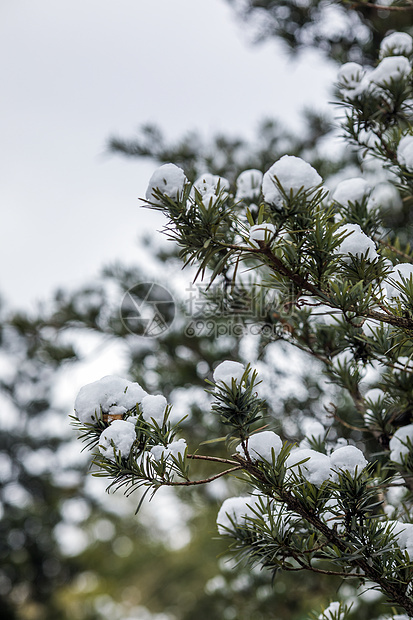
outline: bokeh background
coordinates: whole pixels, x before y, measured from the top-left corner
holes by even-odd
[[[134,260],[139,252],[136,241],[142,230],[155,230],[163,220],[138,207],[154,167],[153,162],[122,159],[108,154],[107,143],[110,136],[132,136],[143,123],[158,123],[170,140],[196,129],[205,139],[216,133],[253,138],[259,120],[276,117],[294,130],[301,126],[300,112],[305,106],[326,110],[337,68],[318,51],[308,51],[293,61],[280,42],[273,39],[253,46],[253,33],[247,30],[224,0],[211,0],[207,3],[188,0],[118,0],[58,0],[3,0],[0,7],[0,71],[3,86],[0,104],[0,133],[2,137],[0,197],[3,215],[0,231],[1,292],[10,303],[22,306],[45,299],[56,286],[72,287],[94,276],[99,268],[117,258]]]
[[[162,238],[163,216],[140,206],[153,169],[168,160],[183,166],[191,180],[207,170],[228,176],[233,187],[238,172],[247,167],[265,170],[282,154],[301,155],[332,183],[354,174],[355,155],[345,147],[334,124],[334,83],[339,62],[351,59],[372,64],[374,46],[397,22],[398,16],[341,7],[340,3],[242,0],[58,0],[2,0],[0,7],[0,171],[1,224],[0,229],[0,565],[0,617],[5,620],[233,620],[301,620],[336,594],[338,583],[308,576],[276,575],[235,566],[227,552],[227,542],[216,538],[215,518],[223,498],[243,491],[238,481],[221,482],[192,494],[161,491],[134,516],[139,497],[106,494],[104,480],[91,476],[88,457],[69,422],[79,387],[110,373],[138,380],[149,393],[165,393],[178,417],[186,415],[185,434],[191,449],[224,432],[210,414],[204,383],[220,360],[235,359],[256,364],[264,378],[271,426],[289,439],[301,440],[307,419],[324,415],[324,406],[331,398],[330,389],[316,370],[290,349],[271,342],[266,348],[257,338],[214,337],[205,333],[188,337],[184,318],[187,288],[192,273],[183,273],[175,249]],[[176,300],[178,320],[158,339],[143,338],[127,331],[118,314],[125,291],[148,279],[167,286]],[[213,453],[223,454],[223,442],[209,446]],[[339,591],[351,598],[356,592],[343,585]],[[403,29],[413,26],[404,16]],[[202,466],[194,475],[206,475]]]

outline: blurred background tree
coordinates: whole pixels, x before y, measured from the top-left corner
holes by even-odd
[[[341,64],[352,61],[365,65],[374,64],[377,58],[377,50],[386,33],[393,31],[409,31],[412,26],[412,5],[408,2],[398,2],[389,7],[389,3],[371,2],[360,0],[355,2],[316,0],[227,0],[239,17],[244,20],[253,38],[258,42],[274,37],[281,39],[292,54],[296,54],[305,48],[312,47],[322,51],[330,58]]]
[[[35,315],[1,310],[1,385],[2,389],[1,488],[0,612],[5,620],[69,618],[83,620],[110,618],[148,618],[184,620],[210,618],[276,618],[299,620],[339,585],[308,576],[297,583],[293,575],[282,575],[273,589],[266,574],[228,569],[222,541],[212,540],[218,503],[231,491],[224,485],[216,485],[212,493],[199,491],[194,502],[183,492],[177,505],[167,498],[161,510],[159,503],[140,518],[129,519],[119,502],[104,502],[84,475],[87,465],[71,437],[66,412],[55,395],[77,366],[85,367],[91,355],[101,356],[106,349],[119,359],[119,370],[151,392],[162,391],[174,404],[178,414],[188,414],[187,435],[195,445],[222,431],[204,412],[208,400],[203,385],[215,365],[224,359],[259,360],[271,393],[269,420],[285,438],[302,440],[304,419],[322,416],[330,394],[328,384],[316,378],[284,342],[268,344],[267,339],[187,333],[189,284],[181,279],[175,248],[147,238],[144,244],[157,281],[172,291],[179,313],[171,328],[157,338],[143,338],[127,330],[118,313],[123,294],[138,283],[148,281],[148,264],[128,267],[117,264],[106,269],[94,283],[73,292],[61,291]],[[253,143],[220,135],[205,144],[195,132],[169,145],[158,127],[147,124],[132,139],[110,138],[109,149],[114,153],[161,163],[172,161],[183,167],[190,180],[207,171],[227,177],[233,186],[240,171],[253,167],[264,171],[284,153],[305,157],[327,180],[357,164],[357,156],[346,148],[332,159],[323,147],[334,130],[333,122],[312,111],[306,111],[306,130],[299,136],[290,134],[273,119],[261,122]],[[373,7],[366,3],[230,1],[254,39],[281,37],[294,54],[309,46],[323,50],[332,60],[372,63],[381,40],[390,29],[413,31],[413,12]],[[279,386],[286,367],[296,369],[290,389]],[[343,395],[342,408],[351,419],[352,404]],[[402,229],[407,218],[406,209],[395,223]],[[378,610],[370,605],[363,617],[373,617]],[[182,527],[173,522],[175,513],[184,518]],[[220,453],[219,442],[213,448]]]

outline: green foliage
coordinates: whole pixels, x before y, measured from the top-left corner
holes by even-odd
[[[332,444],[324,427],[323,438],[304,439],[313,450],[300,446],[297,453],[291,441],[282,442],[260,426],[266,403],[261,397],[257,373],[248,365],[244,372],[211,384],[211,412],[227,432],[227,449],[233,452],[233,438],[241,440],[232,456],[180,452],[178,458],[155,457],[154,447],[167,445],[175,435],[166,436],[151,422],[142,441],[142,427],[137,424],[135,441],[128,457],[94,456],[101,475],[114,479],[116,488],[125,486],[127,492],[142,484],[156,490],[162,486],[195,487],[238,473],[249,487],[249,499],[237,498],[218,514],[218,529],[232,540],[230,547],[238,561],[265,568],[274,578],[282,572],[306,571],[373,584],[392,604],[413,614],[409,587],[413,574],[409,542],[400,527],[410,528],[409,521],[391,522],[385,509],[386,495],[399,475],[407,489],[411,489],[411,441],[401,439],[403,454],[395,448],[398,431],[411,421],[410,377],[413,289],[412,280],[393,270],[400,257],[409,258],[410,246],[396,239],[397,230],[385,233],[386,216],[377,204],[372,207],[367,195],[339,203],[326,192],[311,171],[300,188],[294,180],[294,170],[309,170],[292,157],[285,178],[281,164],[264,185],[256,204],[213,180],[205,194],[189,181],[173,197],[156,188],[146,202],[167,215],[166,234],[177,242],[185,266],[196,266],[196,277],[223,286],[226,308],[231,308],[238,294],[264,309],[262,315],[237,316],[237,321],[277,327],[270,336],[259,338],[262,352],[269,343],[285,340],[319,362],[337,394],[344,393],[348,397],[329,407],[336,422],[329,430],[346,438]],[[343,123],[349,141],[368,150],[369,156],[384,162],[393,182],[410,197],[412,191],[409,166],[399,161],[398,148],[400,137],[413,129],[410,124],[411,76],[404,75],[350,97],[343,90],[343,105],[347,108]],[[192,475],[192,464],[197,461],[229,467],[200,479]],[[342,618],[352,612],[337,602],[323,616]],[[365,372],[376,371],[376,382],[363,386]],[[213,437],[202,444],[206,449],[222,440]],[[318,320],[316,309],[331,317],[324,323]],[[243,265],[250,276],[248,286],[240,275]],[[363,395],[373,388],[381,390],[378,398]],[[365,144],[365,133],[370,131],[375,139]],[[355,443],[364,447],[368,463]],[[214,303],[210,290],[208,301]],[[220,522],[224,510],[226,521]]]
[[[154,197],[169,219],[166,230],[178,247],[157,252],[165,283],[183,261],[194,266],[205,283],[199,324],[194,320],[187,326],[186,299],[176,294],[178,319],[166,333],[151,343],[128,331],[112,301],[146,278],[144,268],[107,267],[100,281],[72,293],[60,291],[46,309],[31,317],[20,312],[2,318],[2,348],[13,371],[2,383],[5,415],[19,420],[1,435],[1,448],[9,457],[0,493],[4,512],[1,531],[0,610],[5,619],[72,617],[86,620],[125,617],[125,611],[107,603],[108,595],[139,614],[139,604],[179,620],[194,618],[301,619],[333,597],[356,598],[359,583],[382,592],[396,613],[405,609],[412,616],[411,598],[412,562],[389,515],[409,526],[413,464],[410,439],[401,442],[408,452],[395,461],[390,460],[390,442],[412,419],[412,368],[413,288],[412,279],[390,280],[398,294],[390,301],[382,292],[398,262],[411,262],[413,173],[397,158],[400,137],[412,132],[412,78],[389,82],[380,92],[343,100],[345,138],[356,148],[331,161],[322,157],[316,144],[333,129],[329,120],[307,111],[307,128],[296,137],[272,120],[260,124],[255,143],[220,135],[204,144],[195,133],[169,145],[157,127],[145,125],[135,140],[111,139],[109,149],[125,155],[182,165],[189,179],[180,201],[157,192]],[[110,424],[101,416],[94,425],[80,425],[87,447],[94,449],[93,472],[132,496],[133,506],[165,486],[176,488],[182,510],[191,506],[190,543],[173,553],[155,537],[156,525],[106,515],[102,506],[85,493],[79,478],[70,486],[62,484],[58,469],[36,472],[36,454],[52,458],[68,441],[64,435],[43,436],[37,430],[54,410],[51,391],[57,372],[84,358],[79,345],[83,333],[99,335],[102,343],[123,343],[129,376],[150,392],[162,391],[172,402],[184,385],[197,396],[185,401],[185,417],[179,425],[169,421],[170,406],[161,427],[144,419],[139,405],[125,414],[125,420],[135,418],[135,443],[126,458],[113,441],[113,460],[99,452],[100,437]],[[284,2],[232,2],[249,17],[260,10],[265,26],[262,36],[281,36],[292,50],[315,44],[333,58],[375,64],[377,47],[387,30],[411,28],[411,13],[358,4],[345,7],[347,17],[340,35],[317,26],[332,7],[322,3],[299,4]],[[282,208],[261,197],[236,199],[236,180],[240,172],[253,167],[264,172],[284,153],[305,156],[325,179],[359,162],[358,153],[380,162],[404,197],[402,210],[383,212],[380,203],[372,208],[366,197],[342,204],[332,201],[323,187],[294,192],[284,188],[281,178],[273,177],[282,199]],[[288,459],[301,442],[325,457],[347,442],[362,447],[370,465],[361,471],[336,470],[337,477],[316,485],[309,480],[310,456],[304,456],[294,469]],[[105,542],[97,536],[83,553],[66,558],[54,535],[63,519],[65,501],[81,496],[91,513],[80,526],[87,532],[103,529],[102,516],[117,532]],[[229,538],[213,541],[217,498],[207,490],[217,481],[224,485],[223,494],[250,492],[252,514],[241,520],[230,514]],[[380,257],[340,254],[340,245],[348,235],[339,230],[342,223],[357,224],[374,242]],[[218,361],[241,358],[248,365],[241,381],[215,385],[203,401],[199,396]],[[269,460],[255,458],[251,447],[254,436],[274,426],[285,441],[278,455],[273,448]],[[374,618],[384,611],[381,603],[362,602],[353,610],[342,601],[334,611],[321,612],[326,620],[361,617]],[[230,179],[229,192],[219,186],[207,201],[191,183],[206,170]],[[191,448],[172,456],[148,457],[154,447],[166,448],[182,434]],[[240,564],[218,576],[217,554],[225,552],[227,539]],[[309,437],[302,422],[310,416],[329,426],[322,435]],[[274,226],[263,242],[251,243],[250,227],[262,223]],[[281,389],[303,358],[305,368],[284,395]],[[11,492],[11,486],[29,493],[20,505]],[[256,355],[244,350],[255,327]],[[404,497],[393,505],[390,492],[401,488]],[[115,553],[129,539],[130,554]],[[205,333],[205,316],[209,311],[212,329]],[[216,326],[229,328],[222,338]],[[338,587],[344,577],[351,585]]]
[[[214,401],[211,408],[221,419],[223,424],[232,428],[236,436],[243,440],[249,436],[256,422],[262,418],[262,411],[265,406],[264,402],[256,397],[256,388],[258,384],[257,373],[248,367],[245,372],[239,384],[232,378],[231,385],[220,382],[210,392],[214,397]],[[228,437],[232,438],[232,432]]]

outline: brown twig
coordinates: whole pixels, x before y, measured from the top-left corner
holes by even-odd
[[[235,471],[242,469],[242,465],[237,466],[219,473],[211,477],[204,479],[192,481],[188,480],[180,482],[168,481],[163,481],[162,484],[166,486],[192,486],[204,484],[207,484],[223,476],[230,474]]]
[[[221,246],[237,250],[242,253],[257,254],[266,257],[268,264],[272,267],[274,271],[287,278],[296,285],[299,290],[308,292],[323,300],[325,304],[333,308],[337,308],[330,298],[328,293],[318,288],[299,274],[292,271],[272,252],[270,247],[265,242],[259,241],[260,249],[249,248],[234,244],[228,244],[222,243]],[[413,320],[408,318],[401,317],[383,312],[371,310],[367,312],[360,313],[359,316],[385,323],[404,329],[413,330]],[[354,312],[354,309],[349,308],[347,312]]]
[[[340,417],[337,413],[333,412],[331,412],[331,414],[334,418],[337,421],[345,427],[351,430],[358,431],[365,433],[366,432],[370,432],[369,429],[354,426],[348,423]]]
[[[406,259],[411,263],[413,259],[412,256],[400,250],[395,247],[390,243],[387,241],[375,237],[375,240],[382,245],[386,247],[396,254]]]
[[[295,560],[299,563],[302,568],[303,569],[322,574],[333,576],[339,576],[349,578],[353,577],[356,578],[360,578],[360,573],[349,573],[338,571],[333,571],[321,569],[314,567],[311,563],[307,564],[301,560],[297,557],[293,556]]]
[[[350,8],[359,8],[366,7],[374,9],[378,11],[382,11],[399,12],[413,11],[413,4],[401,6],[388,6],[380,5],[373,3],[369,2],[365,2],[359,1],[361,2],[353,2]]]
[[[320,298],[328,305],[334,308],[336,307],[326,292],[319,289],[310,282],[298,274],[294,273],[282,263],[280,259],[272,253],[271,249],[266,245],[262,243],[261,248],[262,254],[266,256],[272,267],[279,273],[287,277],[302,290],[306,290],[316,296]],[[371,310],[359,315],[361,316],[403,328],[413,330],[413,320],[392,315],[390,316],[384,313]]]
[[[212,462],[222,463],[225,464],[238,465],[238,463],[237,462],[230,459],[226,459],[218,457],[210,456],[206,455],[188,454],[187,453],[186,458],[197,460],[204,460]]]

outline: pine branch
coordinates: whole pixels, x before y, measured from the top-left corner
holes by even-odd
[[[291,513],[297,513],[323,535],[328,542],[339,550],[344,555],[349,555],[349,551],[358,552],[358,548],[353,548],[338,535],[335,530],[330,529],[314,512],[309,510],[303,506],[301,502],[287,490],[281,487],[276,490],[277,495],[285,504]],[[362,571],[363,578],[367,578],[373,582],[378,584],[384,593],[388,596],[389,600],[404,608],[409,615],[413,615],[413,601],[410,597],[406,595],[406,587],[402,586],[398,588],[390,583],[386,577],[371,566],[367,559],[354,557],[356,558],[348,559],[348,564],[354,566]],[[239,457],[239,461],[243,464],[246,471],[255,479],[259,481],[263,484],[267,485],[267,480],[260,469],[253,464]],[[360,577],[360,574],[353,575]]]

